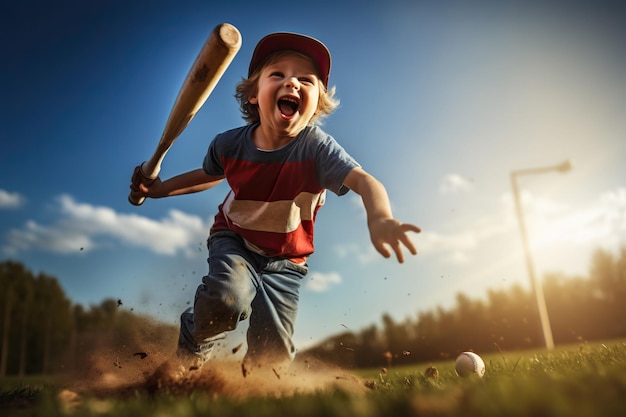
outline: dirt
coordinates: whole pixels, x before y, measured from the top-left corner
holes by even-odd
[[[80,402],[80,397],[135,397],[139,395],[157,396],[162,395],[188,396],[194,393],[202,392],[218,397],[242,399],[252,397],[281,397],[296,394],[338,390],[358,394],[368,391],[366,382],[344,370],[312,360],[297,360],[286,368],[264,367],[242,370],[241,360],[210,360],[201,369],[181,371],[182,365],[171,351],[164,352],[157,346],[149,346],[143,350],[135,352],[120,350],[116,351],[106,350],[92,354],[92,362],[81,376],[76,377],[63,393],[64,398],[71,398],[72,403]]]

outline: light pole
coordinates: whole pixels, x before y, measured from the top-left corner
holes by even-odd
[[[550,350],[554,348],[554,342],[542,284],[537,279],[535,273],[528,241],[528,237],[522,208],[517,178],[522,175],[527,175],[538,174],[555,171],[565,173],[572,169],[572,165],[570,161],[566,161],[558,165],[528,169],[516,170],[511,172],[511,180],[515,204],[526,261],[528,273],[530,278],[532,290],[535,294],[543,335],[546,348]]]

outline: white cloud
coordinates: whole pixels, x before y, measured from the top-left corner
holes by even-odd
[[[584,245],[593,245],[605,247],[612,247],[625,244],[626,232],[626,187],[603,193],[597,200],[584,206],[573,208],[555,203],[549,199],[537,199],[540,201],[529,201],[528,215],[529,233],[533,246],[540,247],[557,244]]]
[[[113,241],[128,245],[147,249],[158,254],[171,255],[178,253],[189,255],[197,252],[198,243],[206,239],[210,224],[198,217],[176,210],[171,210],[167,217],[157,220],[133,214],[121,214],[108,207],[77,203],[71,196],[63,195],[56,200],[62,217],[50,226],[40,225],[31,220],[21,229],[13,229],[8,234],[8,242],[2,250],[6,253],[12,254],[21,251],[35,249],[59,253],[71,253],[79,251],[89,251]]]
[[[539,264],[557,268],[563,263],[574,265],[573,261],[563,261],[565,257],[581,253],[588,253],[600,247],[611,250],[626,244],[626,188],[622,187],[579,202],[567,201],[522,190],[521,198],[530,244]],[[513,261],[522,253],[519,225],[514,206],[512,194],[508,192],[502,195],[499,201],[493,202],[478,201],[479,210],[461,210],[456,217],[447,219],[445,223],[428,225],[414,240],[421,257],[434,258],[444,266],[467,268],[471,265],[483,265],[485,271]],[[368,241],[337,244],[332,248],[337,256],[366,264],[382,259]],[[579,263],[585,265],[586,258]]]
[[[0,209],[10,209],[17,208],[21,206],[25,203],[25,198],[18,193],[13,193],[0,189]]]
[[[305,282],[305,288],[313,292],[324,292],[329,290],[332,286],[337,285],[343,281],[339,273],[334,272],[326,273],[314,272],[310,272]]]
[[[542,264],[554,263],[562,257],[583,250],[586,254],[600,247],[609,250],[613,250],[620,246],[626,245],[626,187],[601,193],[597,198],[576,205],[556,199],[523,191],[521,196],[523,211],[529,242],[533,252],[537,258],[541,258]],[[512,195],[508,193],[502,196],[500,208],[477,218],[464,218],[462,222],[442,225],[442,230],[430,230],[422,232],[418,238],[421,255],[441,257],[446,263],[461,264],[476,259],[482,254],[494,259],[505,258],[512,243],[518,249],[520,242],[519,226],[513,205]]]
[[[368,264],[383,258],[376,250],[369,240],[366,241],[360,244],[354,243],[338,244],[333,246],[333,249],[336,255],[341,258],[348,258],[354,261],[356,261],[362,264]]]
[[[465,178],[457,174],[449,174],[444,176],[440,181],[439,189],[440,193],[444,195],[470,191],[473,187],[472,181]]]
[[[3,252],[11,254],[32,249],[40,249],[47,250],[59,253],[67,253],[76,252],[82,249],[92,249],[94,245],[90,237],[72,230],[65,229],[60,227],[48,227],[39,225],[33,221],[28,221],[23,229],[19,230],[14,229],[10,231],[8,236],[9,244],[3,248]]]
[[[466,230],[448,234],[427,231],[420,234],[419,240],[420,252],[425,255],[436,254],[443,254],[448,262],[457,263],[465,263],[469,258],[468,253],[476,248],[479,239],[477,233],[473,230]]]

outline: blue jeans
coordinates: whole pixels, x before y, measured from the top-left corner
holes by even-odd
[[[226,231],[212,233],[207,242],[209,253],[209,273],[204,277],[196,292],[192,311],[186,311],[182,314],[179,341],[179,348],[196,353],[202,345],[223,337],[224,332],[234,330],[240,321],[250,318],[247,334],[248,349],[244,361],[247,366],[257,366],[292,362],[296,351],[292,338],[297,311],[301,281],[308,272],[307,265],[299,265],[282,258],[269,258],[253,252],[247,249],[242,238],[234,232]]]

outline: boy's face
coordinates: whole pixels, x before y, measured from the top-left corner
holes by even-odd
[[[261,124],[274,130],[277,136],[285,136],[294,137],[307,126],[317,110],[318,106],[320,87],[316,68],[310,60],[296,54],[287,54],[262,69],[258,83],[256,96],[248,98],[251,104],[258,104]]]

